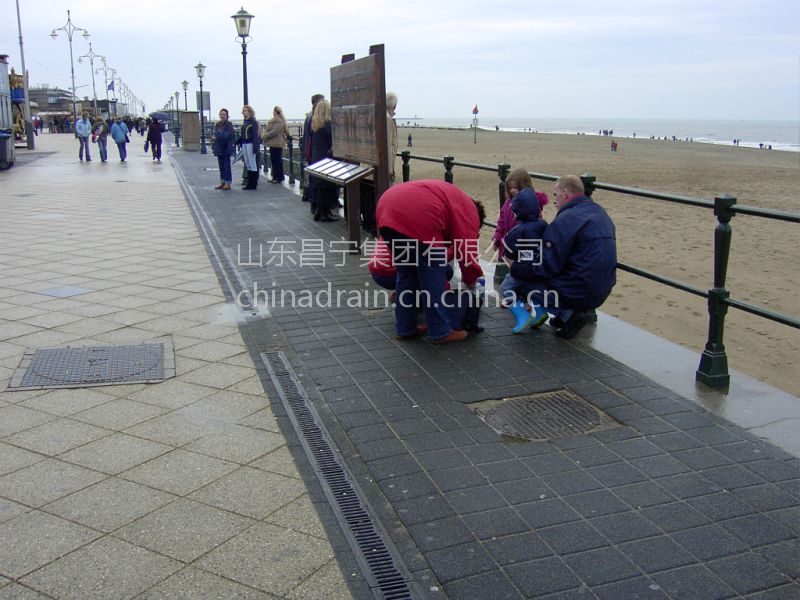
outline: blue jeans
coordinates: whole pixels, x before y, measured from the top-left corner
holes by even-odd
[[[226,156],[217,156],[220,175],[220,180],[225,183],[232,184],[232,176],[231,161],[230,156],[224,155]]]
[[[89,137],[78,137],[80,145],[79,156],[80,160],[84,160],[84,148],[85,150],[85,157],[87,161],[91,159],[90,155],[89,142]]]
[[[98,148],[101,160],[102,161],[107,161],[108,156],[107,155],[107,136],[101,136],[97,138]]]
[[[414,333],[417,323],[417,306],[422,306],[425,314],[429,336],[435,339],[446,337],[451,331],[447,309],[442,302],[447,276],[447,265],[431,263],[424,257],[420,257],[418,266],[406,265],[397,265],[397,298],[395,307],[396,333],[402,336]]]
[[[126,157],[127,157],[126,142],[122,141],[124,142],[118,142],[117,145],[121,161],[125,161]]]

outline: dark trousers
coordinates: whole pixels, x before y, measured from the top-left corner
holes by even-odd
[[[270,147],[269,149],[271,166],[271,180],[276,181],[283,182],[285,178],[282,157],[282,148],[278,147]]]
[[[151,142],[151,146],[152,154],[153,158],[160,160],[162,155],[162,142]]]

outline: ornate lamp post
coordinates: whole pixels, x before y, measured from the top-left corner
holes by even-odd
[[[234,21],[236,26],[238,36],[241,40],[243,63],[243,102],[245,105],[249,104],[248,99],[247,62],[246,61],[247,51],[246,51],[251,21],[255,17],[248,13],[243,8],[231,17]]]
[[[59,28],[53,29],[50,35],[51,38],[56,39],[58,35],[57,31],[65,31],[68,37],[70,52],[71,70],[72,92],[73,118],[74,120],[77,112],[76,110],[75,93],[76,89],[75,82],[74,64],[72,43],[73,35],[76,31],[81,31],[84,38],[88,38],[90,35],[86,29],[74,26],[71,20],[70,12],[68,9],[68,19],[66,24]]]
[[[176,147],[180,147],[180,125],[179,98],[180,94],[177,90],[175,93],[175,109],[176,113],[175,122],[175,130],[174,134]]]
[[[89,44],[90,48],[89,52],[85,55],[79,56],[78,62],[82,64],[82,58],[88,58],[90,62],[92,76],[93,98],[94,115],[98,117],[97,103],[97,99],[95,83],[95,78],[94,59],[99,58],[105,61],[105,57],[97,54],[93,51],[91,41]]]
[[[189,84],[189,82],[185,80],[181,82],[182,87],[184,91],[184,110],[188,112],[188,107],[187,92]]]
[[[195,69],[199,80],[200,92],[200,107],[201,146],[200,150],[201,154],[207,154],[206,142],[204,128],[204,117],[203,94],[203,79],[205,72],[205,66],[200,62],[194,67]]]

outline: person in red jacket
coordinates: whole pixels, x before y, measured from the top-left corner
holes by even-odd
[[[478,259],[478,239],[480,227],[485,217],[484,207],[456,186],[439,180],[421,180],[394,185],[382,195],[377,206],[376,216],[379,232],[390,249],[397,272],[395,315],[396,338],[403,340],[411,339],[428,333],[436,345],[463,340],[467,335],[467,331],[451,329],[446,307],[442,300],[446,285],[446,268],[449,254],[454,255],[460,267],[464,284],[473,289],[482,272]],[[417,306],[424,308],[427,325],[417,325]]]

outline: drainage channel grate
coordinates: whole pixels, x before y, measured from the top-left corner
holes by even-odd
[[[410,577],[405,575],[406,570],[378,524],[370,513],[367,503],[338,458],[313,406],[307,397],[293,370],[282,352],[261,353],[262,360],[266,366],[309,460],[315,471],[370,586],[377,598],[388,600],[404,600],[413,598],[409,584]]]
[[[159,382],[174,376],[175,368],[172,343],[167,343],[115,346],[49,348],[30,350],[25,353],[8,386],[8,391],[57,388],[75,388],[104,385]]]
[[[475,414],[501,435],[533,441],[542,441],[567,436],[585,434],[616,426],[618,423],[579,396],[568,390],[557,391],[486,402],[473,406]]]

